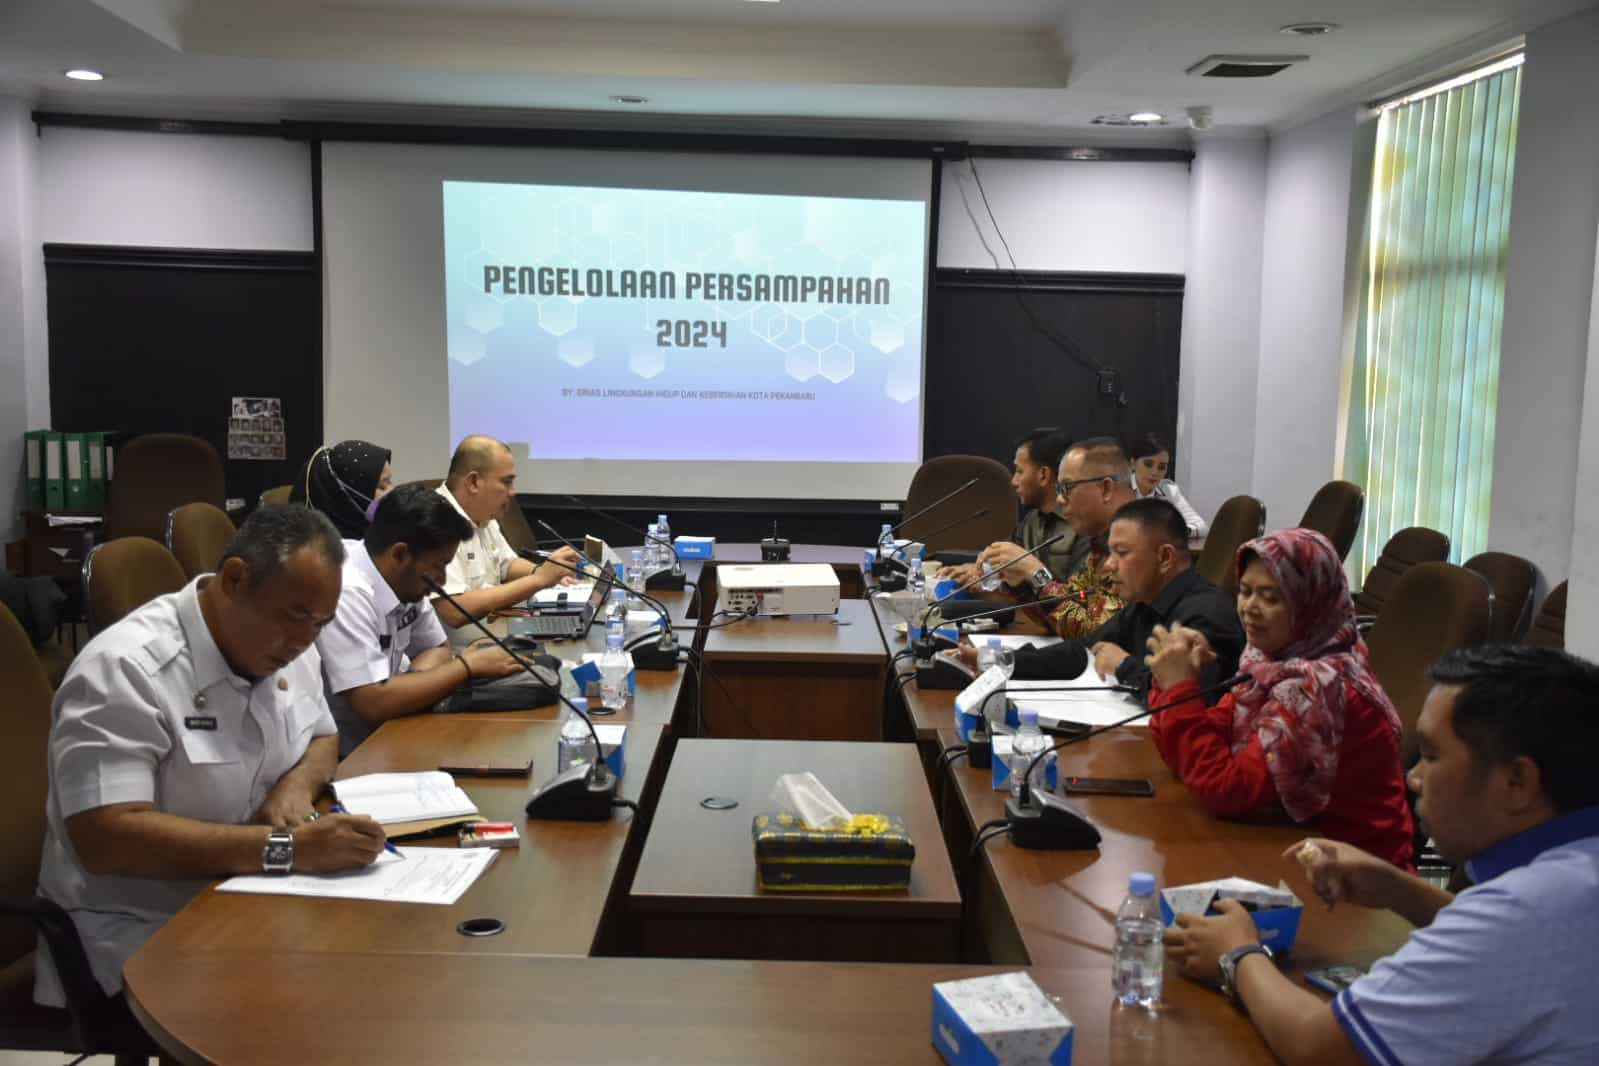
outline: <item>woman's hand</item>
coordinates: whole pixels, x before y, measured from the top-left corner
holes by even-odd
[[[1149,653],[1144,660],[1160,688],[1171,688],[1185,681],[1197,681],[1205,665],[1217,658],[1202,632],[1175,623],[1171,628],[1157,625],[1147,643]]]

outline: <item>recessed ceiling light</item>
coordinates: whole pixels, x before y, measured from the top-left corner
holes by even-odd
[[[1304,37],[1319,37],[1330,33],[1340,28],[1337,24],[1326,22],[1304,22],[1285,25],[1279,28],[1279,32],[1285,35]]]
[[[1129,122],[1144,124],[1154,124],[1163,122],[1164,118],[1161,114],[1148,111],[1131,113],[1128,117]]]
[[[649,98],[644,96],[620,94],[610,96],[611,101],[618,104],[634,106],[648,104]]]
[[[97,82],[103,80],[104,75],[99,72],[88,69],[72,69],[64,72],[65,76],[70,79],[91,82]]]
[[[1100,115],[1091,120],[1091,124],[1122,127],[1167,125],[1163,115],[1152,112],[1141,112],[1133,114],[1119,113]]]

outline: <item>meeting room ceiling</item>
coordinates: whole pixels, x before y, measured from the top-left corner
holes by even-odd
[[[1596,2],[1593,0],[639,0],[6,0],[0,4],[0,87],[50,109],[197,118],[286,118],[637,127],[944,137],[1023,143],[1102,141],[1164,145],[1188,142],[1186,109],[1208,107],[1218,131],[1280,128],[1395,87]],[[1301,55],[1309,58],[1268,79],[1209,79],[1184,73],[1212,54]],[[1092,125],[1095,117],[1140,111],[1165,114],[1168,126],[1110,130]],[[1282,25],[1307,21],[1335,22],[1337,31],[1318,37],[1285,36]],[[65,69],[100,69],[107,80],[90,85],[67,81]]]

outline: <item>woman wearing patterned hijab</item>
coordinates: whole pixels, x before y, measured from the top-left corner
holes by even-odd
[[[1414,832],[1399,755],[1401,721],[1370,668],[1339,556],[1327,538],[1307,529],[1279,531],[1244,544],[1238,551],[1238,609],[1248,642],[1239,664],[1247,678],[1208,708],[1199,695],[1198,670],[1211,655],[1202,635],[1180,626],[1151,638],[1148,660],[1155,679],[1148,705],[1176,704],[1150,721],[1150,733],[1164,760],[1200,800],[1223,817],[1286,816],[1326,836],[1346,841],[1404,868],[1411,867]]]
[[[350,440],[318,449],[301,470],[291,489],[290,502],[307,503],[327,516],[345,539],[359,539],[365,534],[375,502],[391,487],[390,451],[365,441]]]

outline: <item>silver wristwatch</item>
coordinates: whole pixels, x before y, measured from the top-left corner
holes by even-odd
[[[1222,954],[1218,961],[1221,978],[1221,991],[1236,1003],[1238,996],[1236,982],[1236,968],[1241,959],[1251,954],[1259,953],[1265,955],[1270,960],[1275,961],[1274,953],[1266,946],[1258,943],[1244,945]]]
[[[1042,566],[1027,577],[1027,584],[1035,595],[1041,595],[1044,589],[1055,579],[1047,567]]]
[[[293,855],[294,849],[292,832],[286,828],[274,828],[268,833],[263,850],[263,873],[281,875],[290,873],[293,866]]]

